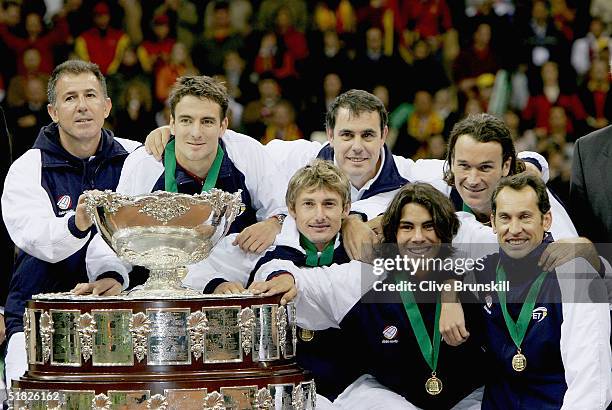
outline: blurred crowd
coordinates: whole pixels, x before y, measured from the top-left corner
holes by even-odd
[[[46,85],[53,67],[70,57],[96,62],[107,77],[113,109],[106,126],[119,136],[142,141],[150,129],[169,123],[168,93],[175,79],[182,75],[199,73],[221,77],[230,92],[230,127],[265,143],[273,139],[325,139],[324,115],[329,104],[342,92],[355,87],[375,93],[384,103],[390,114],[388,143],[394,153],[413,158],[444,158],[448,135],[454,123],[469,113],[490,112],[501,116],[512,131],[518,150],[533,150],[545,155],[550,165],[550,185],[563,200],[567,197],[573,141],[582,135],[605,126],[612,117],[609,62],[612,45],[612,0],[260,0],[199,1],[193,0],[2,0],[0,15],[0,101],[7,114],[14,159],[30,148],[41,126],[48,124]]]

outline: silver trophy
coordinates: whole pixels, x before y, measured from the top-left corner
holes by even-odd
[[[243,207],[240,191],[232,194],[214,188],[208,192],[192,195],[159,191],[144,195],[130,196],[110,191],[86,191],[85,207],[102,237],[123,261],[148,268],[150,272],[143,289],[131,295],[139,297],[180,297],[195,296],[197,292],[181,287],[181,280],[186,272],[185,265],[194,264],[206,258],[219,240],[227,234],[231,224],[240,213]]]

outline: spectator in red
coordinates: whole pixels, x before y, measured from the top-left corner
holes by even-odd
[[[171,89],[178,77],[186,75],[197,75],[198,71],[194,66],[192,62],[187,49],[185,45],[179,42],[176,42],[173,47],[170,59],[167,63],[163,63],[155,77],[155,95],[158,102],[162,103],[166,101],[169,96]]]
[[[35,13],[28,13],[25,18],[25,28],[27,36],[26,38],[19,37],[11,33],[6,24],[0,24],[0,38],[10,48],[16,52],[18,63],[17,68],[18,74],[22,75],[26,74],[26,69],[23,64],[23,55],[25,51],[32,48],[37,49],[41,56],[41,64],[40,69],[43,73],[50,74],[54,67],[54,47],[64,44],[68,40],[69,34],[68,25],[64,17],[57,19],[55,27],[51,30],[45,32],[41,16]]]
[[[281,81],[290,78],[297,78],[294,61],[291,53],[286,48],[283,42],[278,40],[277,35],[273,32],[267,32],[262,36],[258,53],[254,62],[254,71],[260,75],[267,72],[272,74],[277,80]]]
[[[389,56],[393,54],[394,48],[393,40],[395,31],[401,32],[402,28],[402,21],[400,17],[398,2],[397,0],[370,0],[367,5],[359,7],[356,12],[358,25],[361,27],[376,27],[381,29],[383,34],[383,48],[385,55]]]
[[[276,35],[282,39],[289,53],[297,64],[298,63],[304,60],[309,54],[308,46],[305,35],[301,32],[297,30],[294,24],[294,18],[289,8],[285,6],[278,9],[275,20]]]
[[[169,60],[172,50],[176,40],[169,37],[170,29],[168,15],[162,14],[157,16],[153,19],[152,30],[155,38],[151,40],[145,40],[137,49],[138,58],[144,70],[149,73],[158,71],[162,63]]]
[[[41,80],[46,90],[49,75],[44,73],[40,70],[41,62],[41,57],[39,51],[34,48],[26,50],[23,54],[23,64],[26,70],[26,74],[13,76],[8,84],[7,97],[7,102],[9,107],[14,107],[23,105],[26,101],[25,93],[27,81],[31,78],[37,78]]]
[[[573,42],[574,38],[574,24],[576,17],[576,11],[569,7],[566,0],[551,0],[551,16],[556,27],[563,35],[568,42]]]
[[[75,51],[79,58],[85,61],[90,61],[97,64],[104,75],[112,74],[116,72],[122,60],[123,54],[130,43],[129,38],[123,31],[110,27],[110,10],[108,4],[101,2],[95,5],[93,9],[94,17],[94,27],[86,31],[76,39],[75,47]]]
[[[473,41],[469,48],[463,48],[453,65],[454,78],[458,85],[460,90],[467,94],[472,88],[476,86],[476,79],[481,75],[487,73],[495,74],[501,68],[498,56],[495,53],[491,46],[491,27],[486,23],[481,23],[477,27],[472,37]]]
[[[404,17],[402,27],[409,30],[415,38],[425,38],[430,44],[434,53],[441,47],[444,34],[453,29],[451,14],[446,0],[406,0],[402,3],[400,15]]]
[[[528,100],[527,105],[523,111],[522,118],[527,124],[527,128],[535,128],[536,135],[540,136],[548,134],[549,128],[549,113],[552,106],[559,106],[564,108],[568,116],[567,127],[567,132],[571,134],[577,134],[581,132],[583,123],[586,119],[587,115],[581,102],[576,93],[563,88],[559,79],[559,73],[557,63],[550,61],[541,66],[541,89],[531,95]]]

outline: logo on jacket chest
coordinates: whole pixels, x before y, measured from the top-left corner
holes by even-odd
[[[71,209],[72,204],[71,197],[68,195],[63,195],[61,196],[60,196],[56,203],[57,206],[59,210],[59,214],[60,216],[64,214],[69,210]]]
[[[390,325],[386,325],[388,326],[385,326],[382,332],[383,338],[380,343],[387,344],[394,344],[400,342],[397,338],[398,334],[398,329],[396,326]]]
[[[536,307],[532,312],[532,319],[538,321],[536,322],[541,322],[547,315],[547,308],[545,307]]]
[[[546,307],[541,306],[533,309],[532,314],[532,320],[540,322],[547,316],[548,312]],[[485,305],[483,305],[483,309],[490,315],[492,315],[493,300],[491,295],[485,295]]]

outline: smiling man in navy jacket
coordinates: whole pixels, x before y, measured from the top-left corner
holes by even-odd
[[[539,178],[523,174],[501,179],[493,193],[491,223],[497,235],[501,250],[484,261],[485,268],[475,276],[480,283],[508,281],[510,291],[486,292],[481,294],[482,310],[486,325],[487,344],[493,359],[490,367],[498,370],[488,373],[482,408],[487,409],[536,409],[605,409],[612,399],[612,362],[609,342],[610,320],[606,291],[602,280],[587,259],[579,257],[550,271],[542,270],[537,263],[543,251],[552,240],[547,233],[552,223],[551,208],[545,186]],[[597,253],[591,243],[593,258],[597,260]]]
[[[112,132],[102,128],[113,104],[107,94],[105,80],[97,65],[80,61],[68,61],[56,67],[50,78],[48,88],[48,112],[54,123],[42,128],[33,147],[13,163],[7,176],[2,197],[3,218],[10,236],[20,250],[11,282],[5,309],[8,344],[6,363],[6,376],[9,387],[12,379],[18,379],[27,369],[22,320],[26,301],[36,293],[68,291],[81,281],[86,280],[85,255],[91,236],[91,223],[78,199],[85,189],[115,190],[125,158],[140,144],[133,141],[114,138]]]

